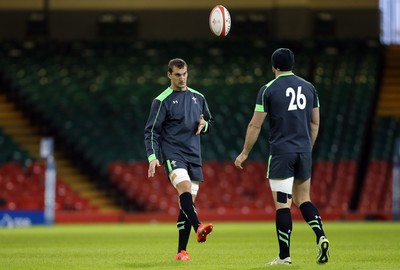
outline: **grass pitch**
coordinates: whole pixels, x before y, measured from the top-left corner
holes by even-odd
[[[5,229],[0,229],[0,269],[47,269],[108,269],[213,269],[273,269],[282,268],[286,266],[266,266],[265,262],[277,257],[278,249],[274,222],[264,222],[234,223],[216,222],[214,230],[205,244],[198,244],[192,232],[188,248],[192,261],[174,261],[177,245],[177,229],[174,223],[148,224],[75,225],[56,225],[52,227],[40,227]],[[315,261],[317,250],[314,233],[304,222],[294,222],[291,249],[292,269],[400,269],[400,223],[364,222],[325,222],[324,227],[331,244],[331,258],[328,264],[319,267]]]

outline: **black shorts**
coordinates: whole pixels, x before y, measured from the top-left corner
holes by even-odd
[[[176,169],[181,168],[187,170],[189,176],[191,181],[196,181],[201,182],[203,181],[203,177],[202,166],[177,159],[172,159],[174,160],[165,160],[164,167],[168,177],[170,173],[170,172]]]
[[[272,179],[284,179],[294,177],[295,179],[306,180],[311,177],[312,161],[312,153],[308,152],[302,153],[291,153],[275,155],[270,155],[268,163],[267,178]]]

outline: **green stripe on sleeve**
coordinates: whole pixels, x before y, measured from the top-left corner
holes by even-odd
[[[263,105],[257,104],[256,103],[255,110],[257,112],[264,112],[264,110]]]
[[[206,132],[208,129],[208,125],[209,127],[208,121],[205,122],[205,126],[202,131],[202,132]]]
[[[173,91],[172,89],[168,87],[166,90],[164,90],[161,94],[156,97],[156,99],[162,102],[162,101],[170,95]]]
[[[205,96],[201,93],[193,89],[188,87],[188,90],[192,92],[200,95],[200,96],[204,97]]]
[[[169,174],[172,170],[172,168],[170,160],[167,160],[166,163],[168,168],[168,172]]]
[[[155,154],[151,154],[148,158],[148,162],[150,162],[156,159],[156,155]]]
[[[272,155],[270,155],[268,160],[268,164],[267,173],[266,177],[269,178],[270,163],[272,158]]]
[[[161,109],[162,104],[161,103],[159,107],[155,118],[151,129],[151,147],[153,151],[154,152],[155,152],[154,147],[154,132],[153,132],[157,119]],[[153,154],[155,158],[155,154]],[[151,156],[150,154],[149,159]]]

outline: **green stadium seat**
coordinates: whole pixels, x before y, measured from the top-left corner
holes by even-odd
[[[112,161],[146,161],[143,139],[143,130],[152,101],[169,83],[166,73],[165,66],[171,55],[185,58],[189,64],[189,85],[205,95],[216,122],[213,132],[208,136],[204,136],[203,157],[204,161],[231,160],[241,151],[247,125],[253,114],[256,97],[260,87],[273,79],[270,64],[269,55],[272,50],[288,43],[259,41],[249,42],[212,40],[214,41],[183,42],[178,44],[162,41],[109,42],[95,41],[63,42],[39,42],[26,45],[16,42],[3,42],[0,46],[0,63],[4,78],[10,81],[16,96],[32,109],[32,114],[42,117],[43,121],[65,141],[69,148],[102,172]],[[314,83],[319,95],[321,107],[321,128],[314,151],[314,158],[319,161],[339,162],[350,161],[359,162],[362,157],[362,147],[365,143],[365,134],[370,116],[364,113],[373,107],[378,73],[379,48],[359,41],[351,42],[316,41],[292,44],[296,52],[295,73]],[[390,144],[398,133],[388,134],[383,132],[397,126],[389,120],[377,131],[376,140],[372,147],[372,155],[377,158],[390,159],[391,151]],[[251,154],[250,160],[266,160],[268,152],[268,128],[266,124],[260,137]],[[0,159],[15,152],[1,149]],[[27,155],[21,149],[15,157],[25,159]]]

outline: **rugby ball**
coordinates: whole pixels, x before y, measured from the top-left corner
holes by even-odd
[[[216,5],[211,11],[209,17],[209,24],[211,32],[217,36],[221,37],[225,37],[229,33],[231,26],[231,19],[229,11],[223,6],[221,5]]]

